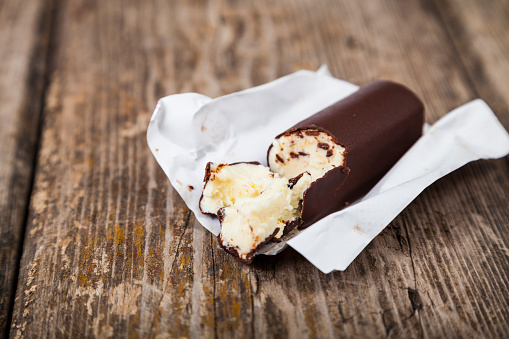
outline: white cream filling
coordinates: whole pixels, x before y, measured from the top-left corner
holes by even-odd
[[[220,166],[212,164],[210,169],[212,173],[205,185],[200,205],[202,212],[216,214],[219,209],[226,206],[232,206],[238,198],[253,197],[257,196],[271,184],[274,178],[274,174],[266,166],[244,163],[239,164]]]
[[[300,216],[301,212],[299,204],[303,197],[304,192],[309,186],[311,182],[311,177],[307,172],[289,189],[289,179],[273,173],[265,166],[250,164],[222,165],[212,165],[210,178],[205,186],[201,203],[202,212],[215,213],[220,209],[224,208],[222,212],[224,218],[221,224],[221,238],[224,245],[235,248],[239,255],[243,259],[278,229],[275,238],[280,238],[287,223]]]
[[[223,245],[236,248],[240,257],[244,259],[255,249],[278,229],[279,229],[274,238],[280,238],[283,234],[287,222],[291,221],[299,217],[301,212],[299,202],[303,197],[304,191],[308,188],[311,181],[311,176],[306,172],[293,187],[292,189],[288,188],[288,180],[285,178],[275,178],[272,185],[271,185],[257,197],[238,199],[233,206],[224,208],[223,212],[224,218],[221,227],[221,238],[223,241]]]
[[[240,199],[231,207],[225,208],[223,212],[225,217],[221,226],[221,238],[225,245],[236,248],[240,257],[244,258],[260,244],[273,234],[277,227],[281,233],[285,226],[289,216],[291,216],[293,208],[291,204],[292,192],[287,187],[276,182],[261,194],[257,197]]]
[[[344,165],[344,156],[345,148],[337,144],[329,134],[318,130],[309,129],[290,133],[274,140],[273,144],[268,156],[269,167],[274,172],[288,178],[294,177],[306,171],[311,174],[312,181],[316,180],[335,167]]]

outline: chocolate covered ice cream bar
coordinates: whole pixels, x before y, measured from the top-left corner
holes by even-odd
[[[310,186],[304,193],[302,205],[302,228],[306,227],[326,216],[341,209],[367,193],[422,135],[424,120],[424,106],[417,96],[407,88],[397,83],[386,81],[376,81],[363,86],[355,93],[302,121],[276,137],[268,151],[267,160],[271,171],[290,178],[306,171],[310,173],[312,182]]]
[[[293,179],[287,179],[271,172],[269,168],[258,163],[252,163],[217,164],[209,163],[206,169],[204,190],[200,202],[201,213],[218,215],[221,225],[221,231],[218,237],[219,243],[227,252],[233,255],[241,262],[250,263],[259,247],[271,240],[280,238],[301,223],[301,203],[304,190],[308,188],[311,182],[311,176],[306,172]]]

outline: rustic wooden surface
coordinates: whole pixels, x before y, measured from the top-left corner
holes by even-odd
[[[119,1],[50,0],[30,1],[0,0],[0,131],[9,138],[0,145],[1,286],[0,325],[14,337],[120,337],[288,337],[505,337],[509,332],[509,207],[509,158],[471,163],[429,187],[364,250],[346,271],[324,275],[291,248],[275,257],[258,257],[250,267],[238,263],[219,249],[216,240],[197,223],[152,157],[145,141],[146,126],[157,99],[167,94],[196,91],[213,97],[261,84],[301,68],[314,69],[326,62],[335,76],[359,84],[382,78],[400,81],[415,90],[426,103],[427,121],[432,123],[451,109],[479,96],[488,102],[505,127],[509,129],[509,3],[505,1],[303,1]],[[24,233],[23,256],[17,265],[17,244]],[[12,293],[18,268],[16,296]],[[13,302],[12,321],[8,308]]]
[[[26,220],[27,211],[39,131],[39,118],[42,105],[47,63],[46,57],[49,47],[49,22],[50,6],[45,7],[41,1],[23,1],[0,1],[0,133],[1,137],[0,148],[0,336],[8,331],[10,319],[10,310],[16,289],[19,260]]]

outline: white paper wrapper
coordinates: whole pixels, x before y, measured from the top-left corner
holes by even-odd
[[[326,67],[322,67],[318,72],[300,71],[260,86],[214,99],[195,93],[189,93],[168,96],[160,100],[149,123],[147,138],[150,149],[175,188],[203,226],[216,235],[221,231],[217,218],[201,214],[198,206],[203,186],[203,178],[207,162],[228,163],[243,161],[258,161],[266,166],[266,152],[274,137],[288,128],[357,90],[357,86],[330,76]],[[434,181],[473,160],[503,157],[509,153],[509,136],[484,101],[477,99],[452,111],[427,130],[425,134],[374,188],[363,199],[339,212],[332,214],[282,242],[267,245],[260,253],[265,254],[276,254],[288,244],[299,252],[324,273],[334,270],[344,270],[369,243],[386,226],[420,193]]]

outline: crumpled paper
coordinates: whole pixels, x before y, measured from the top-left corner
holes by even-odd
[[[266,153],[275,136],[302,120],[356,91],[358,86],[332,77],[323,65],[317,72],[299,71],[266,84],[213,99],[196,93],[170,95],[159,100],[148,126],[147,140],[152,153],[172,184],[200,223],[215,235],[220,233],[220,225],[217,218],[202,214],[199,209],[199,200],[201,195],[206,164],[210,161],[217,163],[230,163],[242,161],[258,161],[266,166]],[[302,231],[293,233],[282,242],[268,244],[258,253],[272,255],[278,253],[287,245],[291,246],[324,273],[345,269],[374,238],[416,197],[428,186],[438,179],[471,161],[480,159],[499,158],[509,154],[509,135],[483,100],[477,99],[453,110],[434,124],[366,196],[343,210],[330,215]]]

